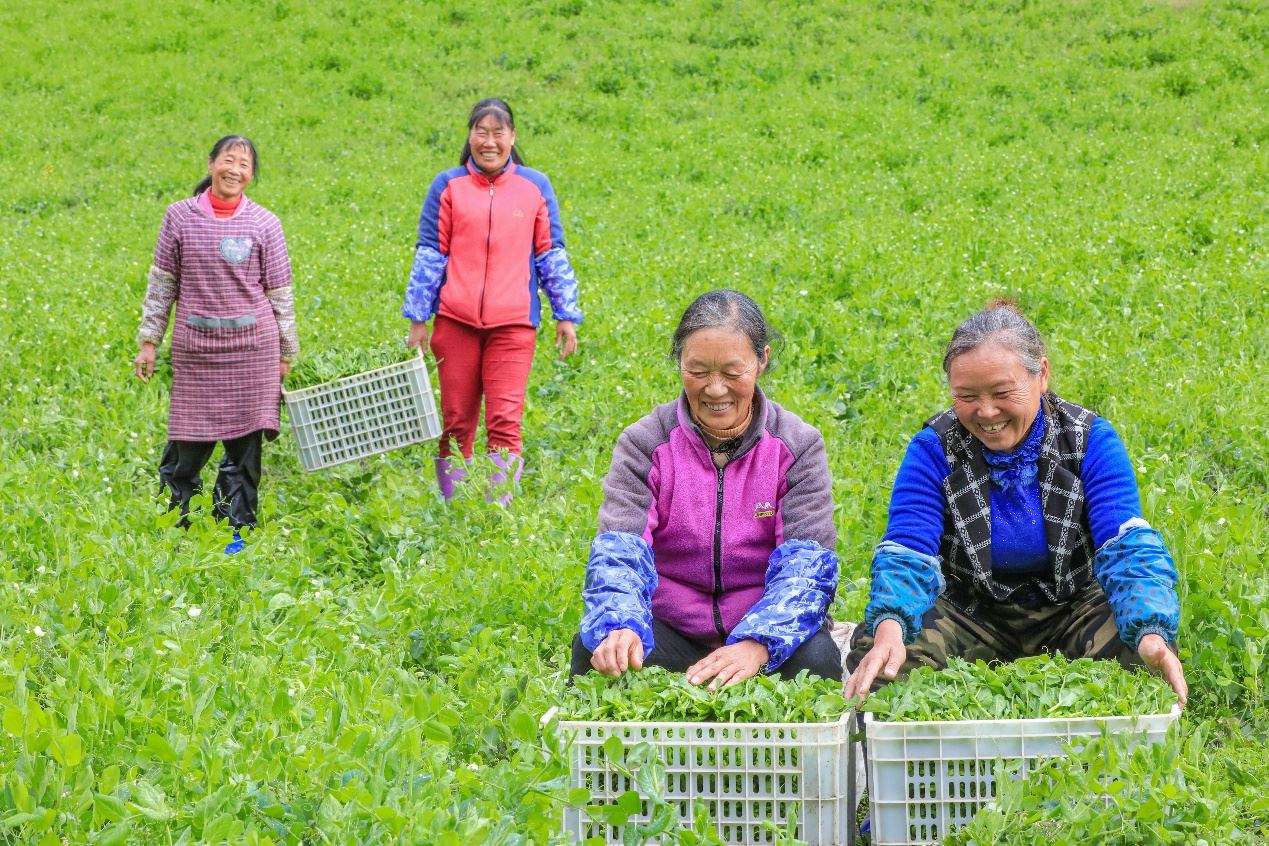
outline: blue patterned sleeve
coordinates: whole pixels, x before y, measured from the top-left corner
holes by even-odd
[[[766,573],[764,593],[728,636],[726,643],[731,644],[747,639],[753,639],[766,647],[769,654],[767,670],[775,670],[823,626],[826,613],[835,593],[838,580],[838,559],[835,553],[812,541],[804,540],[789,540],[777,547],[770,556]]]
[[[1174,563],[1160,534],[1143,519],[1135,518],[1127,521],[1121,526],[1119,534],[1097,550],[1094,559],[1094,572],[1107,597],[1123,642],[1136,651],[1142,637],[1152,633],[1159,634],[1170,644],[1176,642],[1179,620],[1179,602],[1175,587],[1178,577]]]
[[[534,259],[541,286],[546,291],[552,307],[552,315],[555,320],[571,321],[580,325],[583,319],[578,300],[578,283],[566,250],[562,245],[545,250]]]
[[[640,536],[626,532],[609,531],[598,534],[592,543],[587,566],[583,596],[585,611],[580,627],[581,641],[592,653],[611,632],[621,628],[631,629],[640,637],[646,657],[655,647],[652,629],[651,597],[658,584],[652,549]]]
[[[436,314],[438,308],[440,288],[444,283],[448,257],[429,245],[421,244],[417,249],[407,286],[402,314],[411,321],[423,322],[428,320]]]
[[[914,643],[921,629],[922,619],[946,586],[938,558],[921,553],[890,541],[883,541],[876,548],[872,562],[870,596],[865,610],[864,631],[871,636],[875,636],[877,626],[885,619],[895,619],[902,625],[904,644]]]

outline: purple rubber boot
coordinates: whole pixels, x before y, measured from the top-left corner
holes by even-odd
[[[523,464],[522,456],[508,453],[505,458],[500,452],[493,452],[488,454],[489,460],[493,463],[495,468],[488,477],[488,489],[486,493],[486,501],[495,501],[503,505],[508,505],[513,498],[513,492],[515,487],[520,481]]]
[[[435,462],[435,470],[439,487],[443,497],[447,502],[453,498],[457,484],[461,483],[467,474],[467,466],[465,462],[451,462],[451,457],[436,457]]]

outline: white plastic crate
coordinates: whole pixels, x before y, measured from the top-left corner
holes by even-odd
[[[1020,763],[1022,772],[1031,772],[1041,760],[1065,755],[1064,746],[1074,739],[1099,736],[1104,725],[1113,734],[1136,733],[1149,743],[1161,742],[1181,711],[1175,707],[1170,713],[1160,715],[978,721],[879,722],[869,712],[864,721],[867,741],[869,809],[873,846],[911,846],[934,843],[968,822],[980,808],[996,796],[995,769],[997,762]]]
[[[764,820],[784,826],[794,805],[798,808],[798,837],[812,846],[846,845],[848,828],[853,822],[852,809],[848,808],[849,714],[844,714],[838,721],[819,723],[611,722],[560,721],[561,735],[571,739],[570,756],[571,787],[591,790],[591,804],[609,803],[636,786],[608,767],[602,745],[611,736],[619,736],[627,748],[639,743],[649,743],[659,751],[667,773],[664,798],[678,807],[681,825],[692,824],[694,801],[700,799],[706,803],[721,839],[728,844],[774,843],[777,835],[763,828]],[[564,813],[564,830],[574,844],[596,836],[609,845],[622,843],[622,830],[590,819],[584,809],[568,807]],[[645,813],[632,816],[631,822],[647,822],[646,804]]]
[[[303,469],[313,471],[439,437],[441,426],[422,353],[414,358],[397,364],[346,377],[324,384],[282,393]]]

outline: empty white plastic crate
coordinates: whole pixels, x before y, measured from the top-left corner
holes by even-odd
[[[1175,707],[1170,713],[1157,715],[979,721],[879,722],[870,713],[865,715],[868,763],[867,779],[873,846],[910,846],[935,843],[969,821],[982,806],[996,796],[995,769],[997,762],[1020,763],[1023,772],[1030,772],[1042,760],[1066,755],[1064,746],[1074,739],[1099,736],[1103,725],[1113,734],[1134,733],[1151,743],[1162,741],[1181,711]]]
[[[611,736],[619,736],[627,748],[645,742],[658,749],[666,771],[665,799],[678,807],[681,825],[692,825],[694,800],[704,800],[723,842],[730,844],[775,843],[777,835],[763,828],[764,820],[784,826],[794,805],[798,807],[798,837],[811,846],[834,846],[847,843],[847,829],[854,822],[848,805],[849,715],[843,715],[838,721],[819,723],[759,723],[560,721],[560,733],[571,740],[570,759],[571,787],[591,790],[591,804],[610,803],[636,786],[608,767],[602,745]],[[568,807],[564,813],[564,830],[575,844],[597,836],[606,844],[622,844],[622,830],[590,819],[584,809]],[[646,822],[647,814],[634,815],[631,822]]]
[[[313,471],[439,437],[441,426],[422,353],[414,358],[397,364],[346,377],[324,384],[282,393],[303,469]]]

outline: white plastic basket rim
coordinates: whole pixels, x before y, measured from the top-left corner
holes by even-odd
[[[418,349],[415,356],[393,364],[371,370],[364,371],[319,384],[297,389],[290,391],[283,389],[282,396],[285,401],[291,399],[298,400],[329,390],[334,386],[372,380],[382,375],[386,372],[399,369],[407,370],[415,366],[416,362],[425,360],[422,350]]]

